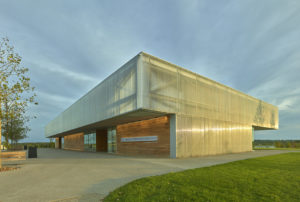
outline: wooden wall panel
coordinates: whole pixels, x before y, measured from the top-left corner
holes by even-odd
[[[85,151],[84,150],[84,133],[79,133],[75,134],[64,136],[64,149],[69,150]]]
[[[96,133],[96,151],[99,152],[107,152],[107,131],[106,129],[104,130],[97,130]]]
[[[169,158],[170,152],[170,121],[168,116],[163,116],[165,117],[161,117],[153,119],[141,121],[125,124],[119,125],[116,127],[117,131],[117,153],[121,154],[140,155],[147,155],[168,156]],[[121,138],[128,137],[142,137],[144,136],[158,136],[158,141],[154,142],[121,142]]]
[[[61,149],[60,143],[61,145],[61,140],[58,136],[56,139],[55,137],[55,148],[57,149]]]

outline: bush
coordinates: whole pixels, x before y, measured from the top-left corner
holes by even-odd
[[[35,143],[20,143],[16,144],[19,146],[20,145],[23,149],[25,144],[26,146],[27,144],[27,148],[31,147],[44,148],[55,148],[55,143],[53,142],[37,142]]]

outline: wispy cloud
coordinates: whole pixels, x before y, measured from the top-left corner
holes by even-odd
[[[52,61],[47,61],[46,64],[47,65],[46,67],[44,63],[43,65],[43,61],[35,61],[35,66],[37,66],[42,69],[42,71],[48,72],[49,73],[53,73],[59,75],[63,75],[68,78],[65,79],[71,80],[71,79],[73,80],[92,83],[96,83],[100,80],[95,77],[90,76],[83,73],[78,72],[67,69],[63,66]]]
[[[140,51],[145,51],[254,96],[278,106],[280,111],[280,130],[259,133],[255,138],[300,138],[299,122],[300,118],[300,78],[300,43],[299,39],[300,31],[299,23],[300,19],[300,2],[291,0],[284,1],[278,0],[249,0],[238,2],[233,0],[217,2],[207,0],[186,2],[182,1],[121,1],[117,3],[109,1],[99,1],[93,0],[84,2],[77,0],[55,1],[41,1],[29,0],[25,1],[5,0],[0,2],[0,34],[9,37],[19,53],[23,56],[24,65],[30,68],[32,81],[38,91],[40,105],[31,110],[40,114],[39,118],[31,122],[32,129],[29,140],[41,139],[43,127],[46,123]]]

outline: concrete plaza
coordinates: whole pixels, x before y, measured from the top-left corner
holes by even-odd
[[[116,188],[136,179],[148,176],[158,175],[170,172],[182,171],[182,170],[215,165],[244,159],[290,152],[282,150],[266,150],[235,154],[231,154],[193,158],[177,159],[121,156],[104,153],[95,153],[48,149],[38,149],[38,158],[13,163],[20,164],[20,169],[12,171],[4,172],[0,173],[0,202],[15,201],[99,201]]]

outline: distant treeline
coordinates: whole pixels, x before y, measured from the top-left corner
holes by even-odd
[[[23,148],[26,144],[27,148],[30,147],[45,148],[55,148],[55,143],[53,142],[29,142],[27,143],[17,143],[16,147],[17,145],[17,147],[21,147]]]
[[[300,148],[300,140],[254,140],[253,144],[254,148],[256,146],[273,146],[277,148]]]

